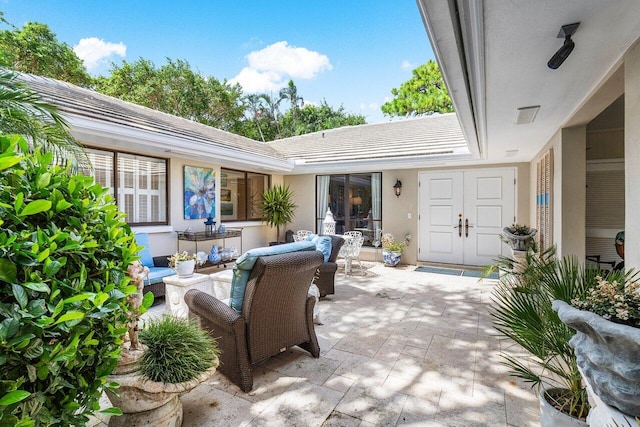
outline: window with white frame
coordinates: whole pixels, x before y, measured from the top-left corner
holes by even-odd
[[[82,172],[93,176],[102,185],[109,188],[120,210],[126,213],[128,223],[132,225],[151,225],[167,223],[167,160],[163,159],[131,154],[92,149],[86,149],[93,166],[93,171],[87,170]]]
[[[329,175],[317,175],[316,180],[316,228],[319,233],[322,229],[322,224],[328,208],[331,210],[336,223],[336,234],[342,234],[346,231],[359,231],[363,234],[365,246],[372,246],[380,237],[382,225],[382,194],[381,187],[382,173],[378,172],[368,173]]]

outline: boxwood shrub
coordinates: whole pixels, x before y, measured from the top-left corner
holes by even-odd
[[[126,296],[135,291],[125,269],[136,257],[137,248],[131,231],[106,190],[90,177],[72,174],[68,169],[57,166],[51,153],[27,153],[25,140],[18,136],[0,136],[0,425],[38,426],[43,425],[84,425],[88,420],[88,415],[99,409],[98,402],[108,374],[113,370],[120,354],[120,346],[125,329]]]

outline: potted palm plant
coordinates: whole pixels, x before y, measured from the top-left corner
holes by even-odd
[[[525,381],[538,389],[541,409],[541,426],[587,425],[585,421],[589,408],[587,393],[581,378],[575,354],[569,342],[575,332],[562,322],[552,308],[552,301],[559,300],[568,302],[584,293],[588,282],[594,273],[581,267],[576,258],[568,257],[558,260],[555,256],[555,251],[552,247],[539,255],[529,250],[524,257],[515,259],[503,257],[498,260],[497,266],[503,274],[494,290],[491,315],[494,326],[502,336],[508,338],[525,350],[525,354],[516,354],[507,349],[502,355],[512,375]]]
[[[270,226],[276,228],[276,243],[279,243],[280,228],[291,222],[294,217],[295,210],[297,206],[293,201],[293,193],[288,186],[276,185],[264,192],[263,197],[262,210],[265,222]]]

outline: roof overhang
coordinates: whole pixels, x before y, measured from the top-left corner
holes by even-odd
[[[640,2],[633,0],[619,0],[610,3],[599,0],[528,1],[508,2],[501,0],[416,0],[420,11],[471,151],[477,149],[479,159],[491,163],[531,161],[557,132],[564,127],[587,124],[622,94],[623,86],[619,81],[625,52],[637,41],[640,34]],[[547,68],[547,62],[564,42],[558,35],[562,25],[581,22],[573,38],[576,48],[558,69]],[[540,106],[534,122],[526,124],[515,124],[518,108]]]
[[[139,129],[72,114],[64,113],[65,117],[71,126],[73,135],[80,141],[90,141],[91,146],[99,148],[117,148],[130,151],[138,151],[170,158],[179,158],[202,161],[209,161],[222,164],[226,167],[241,168],[258,171],[283,173],[292,172],[295,163],[291,160],[281,160],[253,154],[231,148],[217,146],[201,141]]]

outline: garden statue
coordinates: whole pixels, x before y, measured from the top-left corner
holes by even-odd
[[[138,329],[137,327],[140,314],[140,307],[142,304],[143,296],[144,280],[147,276],[149,272],[149,268],[144,266],[139,261],[135,261],[127,267],[127,272],[132,279],[132,284],[137,287],[137,292],[132,293],[127,297],[131,310],[126,313],[129,320],[128,325],[128,333],[130,342],[129,349],[132,350],[142,350],[142,347],[138,339]]]

